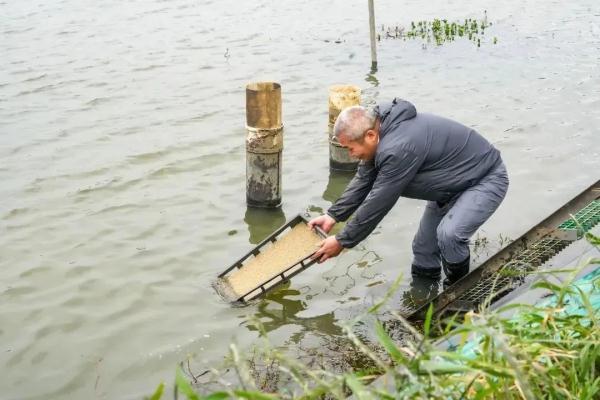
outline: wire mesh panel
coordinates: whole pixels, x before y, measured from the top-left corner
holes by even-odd
[[[543,238],[533,244],[528,248],[517,254],[513,259],[513,260],[522,264],[527,264],[534,268],[538,267],[566,247],[571,241],[561,240],[553,238]]]
[[[587,231],[597,224],[600,220],[600,200],[594,200],[589,204],[574,215],[574,219],[570,218],[559,225],[559,229],[570,230]]]
[[[476,308],[483,303],[486,299],[490,299],[490,303],[497,300],[510,292],[522,284],[527,273],[538,269],[544,263],[566,247],[571,242],[566,240],[562,240],[551,237],[545,237],[532,244],[527,248],[516,254],[513,259],[500,268],[498,272],[482,279],[472,287],[468,289],[449,306],[449,310],[454,311],[461,311],[465,312]]]
[[[467,301],[478,304],[482,302],[492,295],[503,292],[512,286],[513,279],[509,277],[490,276],[480,281],[472,288],[462,295],[459,300]]]

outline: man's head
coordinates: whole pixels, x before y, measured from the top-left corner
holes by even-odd
[[[341,145],[347,148],[351,156],[355,157],[362,160],[370,160],[374,158],[379,140],[379,123],[376,111],[360,106],[353,106],[343,110],[339,115],[334,126],[334,134]]]

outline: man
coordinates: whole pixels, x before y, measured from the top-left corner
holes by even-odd
[[[348,222],[341,232],[324,240],[313,257],[321,262],[338,255],[342,249],[353,247],[368,236],[401,196],[428,201],[412,246],[414,256],[411,271],[412,275],[440,279],[442,268],[446,276],[445,284],[452,284],[468,273],[470,260],[468,241],[477,229],[492,215],[504,198],[509,184],[507,173],[499,152],[476,131],[454,121],[430,114],[418,113],[412,103],[395,98],[392,103],[370,110],[360,106],[349,107],[341,112],[334,126],[334,133],[341,145],[347,148],[351,155],[361,160],[355,176],[339,199],[330,207],[326,214],[309,221],[309,227],[319,226],[324,232],[329,232],[337,221],[346,221],[354,212],[354,217]]]

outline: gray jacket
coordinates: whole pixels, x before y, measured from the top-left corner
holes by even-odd
[[[395,98],[391,104],[383,105],[378,110],[380,121],[380,139],[374,160],[367,162],[360,162],[357,173],[342,195],[326,212],[337,221],[345,221],[356,211],[354,216],[336,237],[343,247],[353,247],[368,236],[401,196],[445,203],[477,182],[502,162],[499,151],[474,130],[454,121],[434,115],[417,112],[413,104],[407,101]]]

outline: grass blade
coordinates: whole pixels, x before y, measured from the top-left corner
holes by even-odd
[[[160,383],[151,397],[145,397],[146,400],[160,400],[164,391],[164,383]]]
[[[432,320],[433,312],[433,303],[430,303],[429,307],[427,311],[424,323],[424,335],[425,337],[429,337],[430,328]]]
[[[181,368],[179,366],[176,371],[176,379],[175,379],[177,390],[179,390],[186,396],[188,400],[200,400],[198,394],[196,394],[188,380],[185,376]]]
[[[345,375],[345,381],[348,386],[352,391],[355,397],[359,400],[364,400],[369,399],[372,397],[366,388],[357,378],[357,377],[351,374]]]
[[[375,321],[375,327],[376,335],[380,343],[385,349],[391,357],[395,362],[403,364],[407,362],[406,358],[404,356],[400,351],[396,345],[386,331],[380,321]]]

